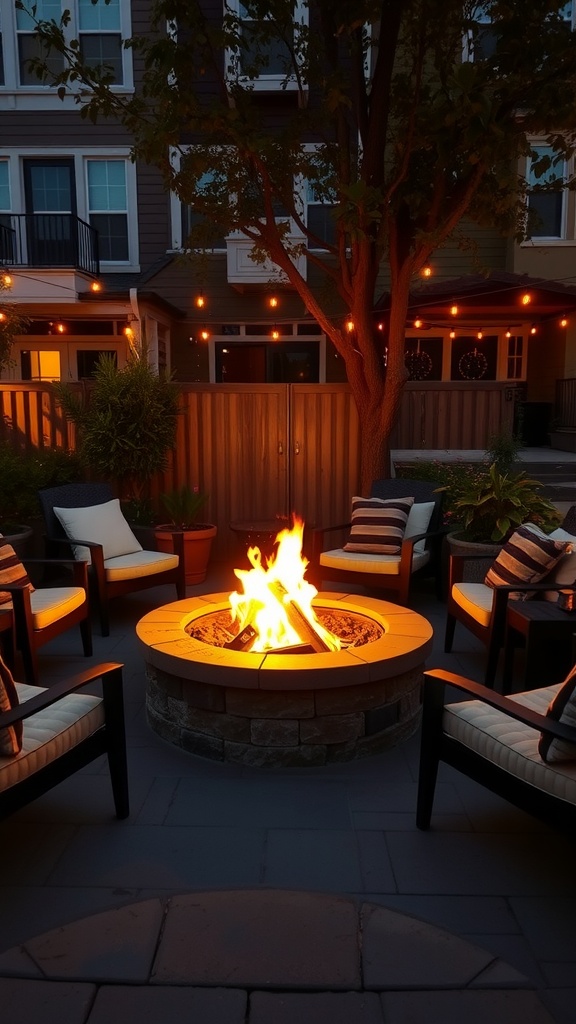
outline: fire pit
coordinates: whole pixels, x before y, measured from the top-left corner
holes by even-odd
[[[147,667],[147,712],[150,725],[159,735],[191,752],[216,759],[258,766],[307,766],[347,760],[382,751],[413,734],[420,719],[420,686],[424,661],[432,646],[432,627],[426,619],[405,607],[357,595],[319,594],[304,579],[305,561],[297,568],[302,523],[293,529],[280,534],[278,556],[262,566],[258,549],[249,549],[250,571],[234,570],[244,585],[244,593],[204,595],[164,606],[143,617],[136,627]]]

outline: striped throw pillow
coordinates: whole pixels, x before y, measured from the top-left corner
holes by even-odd
[[[12,600],[12,595],[7,591],[2,591],[2,584],[7,585],[26,585],[30,591],[35,590],[22,563],[19,559],[14,549],[5,539],[0,533],[0,606],[9,602]]]
[[[555,720],[576,728],[576,665],[569,673],[547,710],[547,716]],[[543,760],[549,762],[576,760],[576,743],[552,737],[548,734],[541,733],[538,746],[538,750]]]
[[[525,524],[517,529],[505,544],[486,574],[485,583],[490,586],[534,583],[543,579],[570,548],[569,542],[551,539],[533,524]],[[525,591],[513,596],[524,601],[531,595]]]
[[[409,513],[414,501],[413,497],[386,500],[375,498],[352,497],[351,530],[343,550],[354,552],[396,555],[400,552]]]
[[[0,656],[0,713],[8,711],[19,704],[18,695],[11,672]],[[22,721],[0,729],[0,756],[8,757],[17,755],[22,748]]]

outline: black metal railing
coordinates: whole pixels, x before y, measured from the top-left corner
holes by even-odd
[[[68,213],[39,213],[35,214],[0,214],[0,265],[11,267],[61,267],[72,268],[95,274],[99,273],[98,233],[93,227],[76,216]]]

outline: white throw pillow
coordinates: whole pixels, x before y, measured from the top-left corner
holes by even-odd
[[[410,510],[404,535],[404,539],[426,532],[429,526],[435,506],[435,501],[427,502],[415,503]],[[414,544],[414,553],[424,553],[426,540],[422,539]]]
[[[571,586],[576,580],[576,537],[570,534],[561,528],[558,528],[549,535],[551,539],[556,540],[567,541],[572,544],[572,550],[569,550],[560,560],[549,575],[545,578],[545,582],[554,583],[558,585]],[[547,591],[544,595],[545,599],[552,602],[557,602],[558,598],[558,591]]]
[[[53,510],[70,540],[87,540],[102,544],[104,559],[110,558],[143,550],[142,546],[134,535],[122,513],[118,498],[95,506],[76,508],[54,508]],[[74,556],[77,560],[91,561],[90,549],[81,545],[72,545]]]

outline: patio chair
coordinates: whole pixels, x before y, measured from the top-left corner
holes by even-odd
[[[109,636],[109,600],[115,597],[166,584],[175,584],[178,600],[186,596],[185,572],[182,535],[174,535],[175,554],[144,550],[130,529],[109,486],[102,483],[78,483],[43,489],[38,493],[46,528],[47,554],[62,549],[63,544],[77,558],[87,558],[89,562],[89,579],[98,610],[102,635]]]
[[[102,754],[107,755],[117,818],[127,818],[129,806],[122,684],[122,666],[114,663],[99,664],[84,672],[45,688],[16,683],[0,658],[0,820],[43,794]],[[83,693],[85,686],[101,679],[102,697]]]
[[[460,623],[482,642],[487,649],[484,683],[487,687],[494,687],[500,652],[504,644],[509,602],[516,604],[516,596],[523,600],[562,589],[567,583],[558,583],[555,568],[562,559],[568,543],[562,538],[546,537],[534,527],[528,524],[517,531],[504,547],[507,551],[526,543],[526,537],[535,538],[530,550],[530,569],[518,565],[519,575],[508,582],[495,577],[490,585],[483,581],[495,563],[494,555],[449,553],[447,608],[444,651],[451,654],[456,624]]]
[[[415,577],[434,576],[437,595],[441,598],[441,543],[446,531],[442,526],[443,492],[436,493],[437,483],[429,481],[392,478],[373,481],[370,498],[385,502],[408,497],[415,500],[409,513],[399,552],[391,554],[374,550],[377,545],[369,542],[365,546],[368,550],[358,550],[359,545],[354,544],[355,550],[349,550],[346,546],[327,550],[327,534],[349,530],[352,522],[314,529],[311,565],[308,576],[317,588],[321,590],[323,580],[338,581],[347,584],[358,584],[368,589],[375,589],[403,606],[408,604],[411,583]],[[373,506],[376,514],[387,509],[377,503]],[[379,532],[377,525],[370,530]],[[386,530],[385,526],[382,535],[385,539]]]
[[[73,575],[69,585],[33,588],[25,567],[12,548],[0,535],[0,636],[3,654],[13,668],[16,648],[20,651],[26,681],[32,685],[38,682],[39,673],[37,653],[38,649],[76,624],[80,629],[84,656],[92,656],[92,639],[88,591],[87,565],[84,561],[28,559],[25,565],[62,570],[67,566]]]
[[[430,827],[439,762],[444,762],[521,809],[572,835],[576,834],[576,717],[574,679],[568,679],[562,683],[506,697],[457,674],[438,669],[424,672],[422,731],[416,821],[418,828],[425,830]],[[445,685],[455,688],[458,698],[446,703]]]

